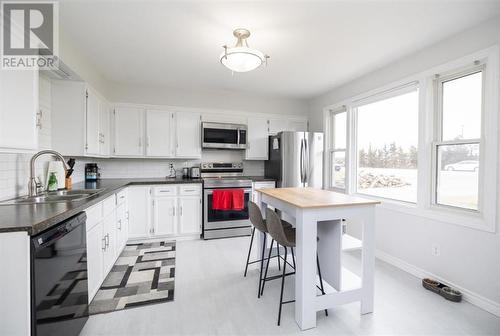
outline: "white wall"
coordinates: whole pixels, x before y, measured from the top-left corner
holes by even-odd
[[[497,218],[497,233],[489,233],[429,219],[379,207],[376,214],[377,236],[377,249],[399,260],[401,264],[407,263],[446,280],[467,290],[469,297],[500,315],[500,236]],[[309,106],[310,127],[314,130],[323,130],[323,111],[324,107],[401,79],[493,45],[500,43],[500,18],[492,20],[391,64],[386,67],[371,73],[311,100]],[[436,257],[431,254],[433,243],[441,246],[441,255]]]
[[[231,91],[205,91],[193,89],[188,91],[166,87],[139,85],[131,85],[119,83],[112,83],[110,86],[110,94],[108,98],[111,102],[177,106],[182,107],[202,108],[226,110],[231,110],[261,113],[306,115],[308,110],[306,101],[302,100],[256,95]]]

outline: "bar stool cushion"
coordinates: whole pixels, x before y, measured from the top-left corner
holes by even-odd
[[[259,207],[254,202],[250,201],[248,203],[250,220],[253,226],[258,230],[265,233],[268,233],[268,229],[267,226],[266,221],[262,216],[262,214]],[[284,228],[291,228],[292,226],[293,225],[286,221],[282,220],[282,224]]]

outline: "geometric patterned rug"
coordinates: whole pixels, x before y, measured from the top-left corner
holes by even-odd
[[[162,242],[127,244],[89,306],[89,314],[95,314],[104,313],[139,306],[170,301],[174,300],[174,288],[175,268],[176,246],[175,241]]]

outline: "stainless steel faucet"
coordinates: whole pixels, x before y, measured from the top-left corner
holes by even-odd
[[[68,170],[68,166],[65,161],[64,157],[59,153],[55,151],[51,150],[43,150],[33,155],[30,161],[30,177],[28,185],[28,193],[30,197],[37,196],[41,187],[40,183],[36,181],[35,172],[35,162],[37,158],[45,154],[49,154],[55,156],[62,161],[64,166],[65,172]]]

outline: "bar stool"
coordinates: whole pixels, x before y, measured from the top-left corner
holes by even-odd
[[[269,234],[277,243],[279,245],[283,246],[285,250],[285,254],[282,274],[281,277],[282,280],[278,318],[278,326],[280,325],[282,306],[283,304],[295,302],[295,300],[283,301],[283,296],[285,277],[296,273],[294,272],[286,273],[288,247],[292,251],[296,244],[296,239],[295,228],[284,228],[282,225],[282,221],[276,213],[270,209],[266,209],[267,226]],[[320,286],[319,288],[323,296],[325,293],[320,268],[319,259],[317,255],[317,263],[318,273],[320,280]],[[328,317],[328,312],[326,308],[325,313]],[[293,251],[292,256],[294,260]]]
[[[250,220],[253,226],[251,238],[246,263],[244,275],[246,277],[249,264],[260,262],[259,288],[258,289],[258,299],[261,295],[261,287],[263,278],[262,276],[264,265],[264,261],[267,258],[264,258],[266,246],[268,230],[266,222],[263,218],[259,207],[254,202],[250,201],[248,203]],[[262,253],[260,260],[250,262],[250,257],[254,238],[255,234],[255,229],[262,233],[263,237]],[[267,260],[276,257],[278,263],[278,267],[280,270],[280,256],[278,252],[276,256],[271,257],[271,253],[275,241],[272,239],[270,248],[269,250],[270,252]],[[289,222],[283,221],[282,225],[288,228],[293,227]]]

